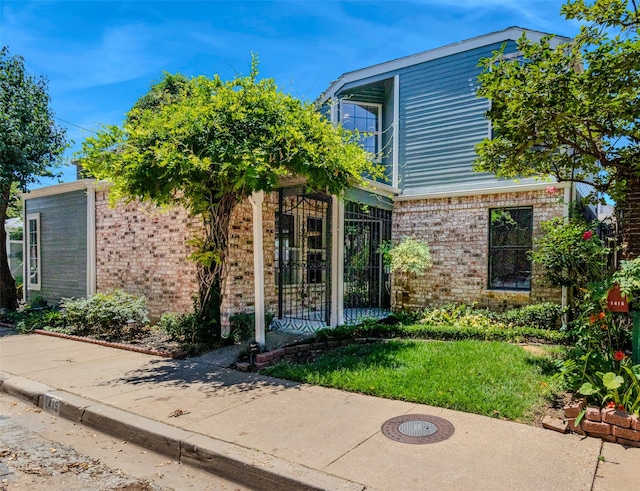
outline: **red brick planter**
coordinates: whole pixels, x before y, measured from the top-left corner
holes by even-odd
[[[565,421],[549,418],[542,422],[544,427],[556,431],[564,432],[568,430],[571,432],[601,439],[605,441],[640,448],[640,420],[637,415],[632,415],[625,411],[620,411],[613,408],[605,408],[587,407],[584,415],[579,425],[575,424],[576,417],[581,413],[584,407],[582,402],[568,404],[564,409]]]
[[[368,339],[360,338],[356,340],[330,341],[324,342],[304,343],[276,349],[271,351],[267,351],[256,355],[254,366],[247,362],[237,362],[236,369],[243,372],[258,371],[284,360],[294,360],[297,353],[318,352],[355,343],[361,343],[379,341],[379,339]]]

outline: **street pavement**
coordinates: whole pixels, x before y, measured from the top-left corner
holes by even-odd
[[[640,450],[511,422],[409,402],[395,401],[291,382],[228,369],[216,356],[174,360],[42,335],[14,335],[0,337],[0,390],[44,407],[48,411],[165,454],[180,462],[199,465],[225,478],[230,478],[252,489],[417,490],[446,487],[451,490],[587,490],[640,489]],[[387,438],[381,431],[382,424],[393,417],[423,413],[449,421],[455,430],[447,440],[420,445],[403,443]]]
[[[250,489],[220,478],[200,469],[185,465],[142,447],[105,434],[94,429],[50,414],[28,403],[0,392],[0,491],[49,491],[53,489],[68,491],[167,491],[182,490],[205,491],[250,491]]]

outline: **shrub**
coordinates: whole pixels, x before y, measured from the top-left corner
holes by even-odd
[[[44,310],[40,309],[36,310],[26,309],[22,311],[11,313],[10,319],[15,325],[15,329],[21,333],[28,333],[36,329],[53,330],[58,330],[64,327],[64,321],[61,314],[58,310]]]
[[[529,341],[555,343],[567,343],[568,335],[562,332],[520,327],[505,329],[498,327],[488,327],[483,329],[476,327],[467,326],[463,327],[447,325],[415,325],[411,326],[367,325],[369,326],[347,327],[321,330],[316,333],[316,338],[320,341],[368,337],[373,338],[400,338],[446,340],[460,340],[471,339],[480,340],[525,342]]]
[[[520,308],[509,310],[500,315],[504,322],[513,326],[530,327],[540,329],[554,329],[558,327],[558,321],[563,311],[562,306],[549,302],[545,303],[529,305]]]
[[[135,338],[149,321],[145,298],[127,293],[120,290],[115,290],[109,293],[99,293],[88,298],[75,299],[63,298],[60,305],[63,309],[62,316],[67,327],[71,327],[79,334],[90,334],[98,337],[123,339]],[[130,332],[124,329],[129,319],[136,320],[137,330]]]
[[[389,242],[384,242],[380,245],[379,250],[383,254],[385,264],[388,264],[391,272],[398,277],[400,289],[405,290],[408,284],[409,279],[417,275],[424,274],[426,270],[432,266],[432,261],[428,244],[424,241],[413,237],[407,237],[395,245],[393,245]],[[400,297],[400,308],[402,311],[403,305],[403,297]]]
[[[407,237],[394,246],[385,245],[381,246],[381,250],[388,257],[391,272],[398,272],[404,274],[413,275],[422,274],[427,268],[431,267],[432,263],[429,247],[427,243],[414,237]]]
[[[239,343],[240,341],[253,338],[255,331],[255,312],[240,312],[231,315],[229,319],[230,325],[231,336],[235,343]],[[274,316],[273,314],[267,312],[265,315],[265,326],[269,326]]]
[[[161,317],[156,327],[170,336],[172,340],[183,343],[188,342],[195,342],[198,337],[197,321],[194,313],[181,314],[175,313],[164,313]]]
[[[564,223],[563,218],[557,217],[552,220],[542,223],[541,226],[546,235],[538,239],[534,239],[535,249],[531,256],[533,261],[544,266],[546,279],[553,285],[560,286],[575,287],[574,294],[578,295],[589,283],[602,280],[607,274],[607,264],[610,251],[602,242],[592,228],[583,220],[572,218],[568,223]]]

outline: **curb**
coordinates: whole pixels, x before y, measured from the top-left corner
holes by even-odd
[[[269,491],[274,490],[295,491],[302,490],[355,491],[374,490],[365,486],[258,451],[172,426],[74,395],[25,378],[0,371],[0,391],[27,401],[58,417],[62,417],[166,455],[183,464],[198,466],[211,473],[257,490]]]

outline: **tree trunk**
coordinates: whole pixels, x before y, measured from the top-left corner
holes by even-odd
[[[15,280],[12,275],[9,266],[7,252],[7,236],[5,226],[6,213],[10,197],[11,186],[10,183],[6,188],[1,190],[0,201],[0,308],[6,308],[10,310],[16,310],[18,306]]]
[[[199,320],[203,326],[202,334],[205,339],[201,339],[202,342],[209,342],[221,337],[221,307],[227,274],[228,244],[231,214],[237,202],[236,196],[229,194],[225,194],[215,203],[210,206],[208,212],[203,216],[205,231],[205,236],[202,248],[199,254],[201,258],[198,262],[198,279],[199,291],[197,308]]]
[[[640,177],[634,175],[627,178],[627,194],[625,200],[621,205],[620,221],[619,225],[622,242],[622,259],[627,260],[633,259],[640,256]]]

